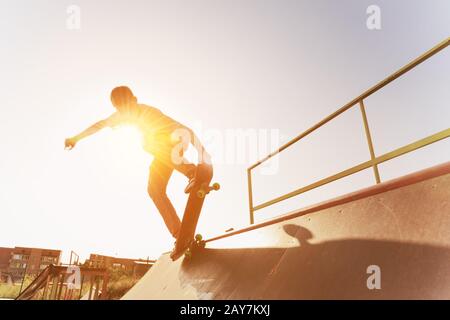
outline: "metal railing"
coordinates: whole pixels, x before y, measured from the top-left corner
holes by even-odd
[[[450,44],[450,37],[415,59],[385,79],[369,89],[312,127],[305,131],[247,169],[250,220],[250,224],[254,223],[254,212],[293,197],[350,175],[372,167],[376,183],[381,183],[378,167],[379,164],[426,146],[449,137],[450,135],[450,128],[444,130],[412,143],[377,157],[373,145],[364,104],[364,99],[376,92],[429,58],[445,48]],[[310,134],[354,106],[359,105],[365,130],[366,137],[371,159],[353,167],[283,195],[255,206],[253,202],[252,177],[252,170]]]
[[[15,300],[78,300],[82,298],[83,294],[89,294],[85,297],[89,300],[107,299],[107,287],[109,279],[109,275],[106,268],[94,268],[79,266],[75,266],[78,268],[80,277],[78,287],[71,287],[68,279],[73,273],[74,269],[70,269],[71,266],[51,265],[46,268],[17,296]]]

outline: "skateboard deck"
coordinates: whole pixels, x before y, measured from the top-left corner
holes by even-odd
[[[195,231],[201,211],[206,195],[212,190],[217,190],[219,187],[218,183],[213,186],[209,186],[212,179],[213,173],[212,165],[200,163],[197,167],[195,176],[191,186],[188,186],[189,190],[189,195],[183,216],[180,231],[175,246],[171,254],[172,261],[176,260],[180,257],[195,243],[194,237]]]

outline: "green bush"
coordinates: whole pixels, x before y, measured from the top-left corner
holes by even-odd
[[[0,298],[3,299],[12,299],[16,298],[19,293],[20,288],[20,284],[18,285],[2,283],[0,283]]]
[[[14,299],[19,295],[21,286],[21,283],[12,284],[4,283],[0,283],[0,298],[3,299]],[[26,277],[23,284],[22,290],[23,290],[33,281],[34,277],[30,276],[26,276]]]
[[[109,299],[116,300],[114,299],[119,299],[130,289],[138,282],[139,278],[135,277],[132,272],[126,271],[122,269],[109,269],[109,280],[107,288],[108,288],[108,295]]]

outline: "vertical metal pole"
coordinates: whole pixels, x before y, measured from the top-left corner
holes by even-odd
[[[79,301],[82,297],[82,294],[83,286],[85,278],[85,275],[83,274],[82,273],[80,286],[79,293]]]
[[[254,218],[253,201],[252,186],[252,182],[251,169],[247,169],[248,187],[249,206],[250,222],[250,224],[254,224]]]
[[[21,284],[19,292],[19,296],[22,292],[22,291],[24,283],[28,269],[28,264],[29,262],[27,261],[24,273]]]
[[[65,278],[63,273],[60,273],[58,277],[58,283],[57,294],[55,300],[60,300],[61,298],[62,293],[64,286],[64,282]]]
[[[93,275],[92,274],[89,276],[90,286],[89,292],[89,296],[88,300],[92,300],[92,296],[94,283]]]
[[[371,157],[371,161],[375,159],[375,154],[373,144],[369,127],[366,113],[364,105],[363,100],[359,100],[360,109],[361,111],[364,124],[367,141]],[[380,177],[378,169],[378,166],[374,163],[373,167],[376,183],[379,184],[380,182]]]
[[[50,278],[51,276],[49,272],[47,272],[46,282],[43,292],[42,300],[46,300],[47,293],[48,293]]]
[[[50,299],[52,300],[56,300],[56,297],[58,289],[58,281],[59,277],[58,274],[54,274],[52,280],[52,286]]]
[[[100,286],[100,278],[97,274],[95,282],[95,286],[94,299],[92,300],[98,300],[99,296]]]
[[[107,287],[109,280],[109,276],[107,272],[105,271],[103,274],[102,290],[101,295],[101,299],[106,300],[107,298]]]

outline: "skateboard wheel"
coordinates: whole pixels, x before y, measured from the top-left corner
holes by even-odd
[[[197,196],[200,198],[204,198],[206,194],[207,193],[203,190],[199,190],[197,193]]]
[[[212,185],[212,189],[217,191],[218,190],[220,189],[220,184],[219,183],[215,183]]]
[[[198,242],[202,241],[202,235],[200,234],[196,234],[195,236],[195,240]]]

